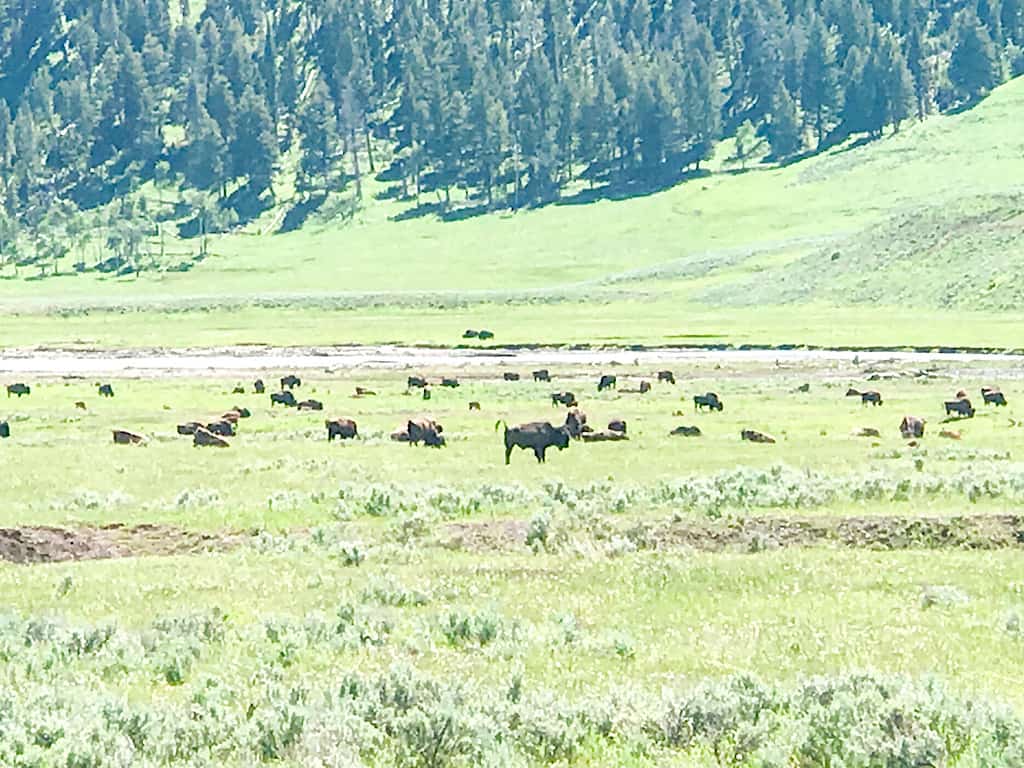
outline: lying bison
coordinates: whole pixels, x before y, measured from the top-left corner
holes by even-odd
[[[606,442],[625,441],[629,440],[628,436],[623,432],[609,431],[600,431],[590,432],[582,435],[583,441],[588,443],[593,442]]]
[[[225,437],[230,437],[236,434],[235,426],[230,421],[224,420],[212,422],[205,426],[205,430],[213,434]]]
[[[460,384],[457,378],[442,378],[441,386],[447,388],[459,388]]]
[[[357,386],[355,389],[355,397],[376,396],[378,392],[363,387]]]
[[[232,389],[232,394],[236,395],[240,395],[245,394],[245,388],[241,384],[237,386]]]
[[[904,439],[920,438],[924,437],[926,420],[913,416],[904,416],[899,427],[901,435]]]
[[[357,423],[350,419],[335,419],[325,421],[328,437],[328,442],[332,442],[337,438],[342,440],[351,439],[358,437]]]
[[[6,439],[10,437],[10,430],[9,423],[5,421],[0,421],[0,439]]]
[[[468,406],[470,411],[481,411],[481,406],[480,402],[476,401],[469,401]]]
[[[12,394],[19,397],[19,399],[24,395],[31,395],[31,388],[22,382],[6,386],[7,395],[9,398]]]
[[[297,402],[293,393],[289,391],[284,391],[277,393],[272,393],[270,396],[271,405],[281,404],[287,407],[297,407]]]
[[[949,415],[954,413],[961,417],[971,418],[975,415],[975,411],[969,399],[964,398],[956,400],[944,402],[945,414]]]
[[[503,421],[499,420],[495,426],[496,431],[499,426],[504,426],[505,464],[510,465],[510,458],[513,448],[532,449],[538,462],[543,464],[546,460],[546,449],[553,447],[563,450],[568,447],[570,440],[570,433],[566,427],[555,427],[548,422],[531,422],[510,427]]]
[[[324,407],[322,402],[314,399],[310,399],[298,403],[297,408],[301,411],[322,411]]]
[[[575,395],[571,392],[559,392],[551,394],[552,405],[554,406],[563,405],[567,407],[574,407],[578,405]]]
[[[190,436],[194,435],[199,429],[204,429],[203,425],[197,422],[189,422],[177,425],[177,432],[179,435]]]
[[[140,435],[124,430],[112,430],[113,438],[113,443],[121,445],[138,445],[144,443],[144,438]]]
[[[445,437],[441,434],[444,428],[432,419],[421,417],[407,421],[408,441],[413,445],[417,445],[421,442],[428,446],[435,447],[441,447],[445,445]]]
[[[194,433],[193,445],[200,447],[215,447],[226,448],[231,445],[221,437],[205,429],[201,428]]]
[[[289,375],[284,377],[280,380],[281,390],[289,389],[293,389],[301,386],[301,379],[294,375]]]
[[[490,340],[494,338],[494,333],[485,329],[483,329],[478,332],[478,338],[481,340]]]
[[[690,426],[684,425],[676,428],[669,432],[670,436],[697,437],[702,435],[700,428],[696,426]]]
[[[621,433],[622,434],[626,434],[627,430],[627,422],[622,419],[614,419],[608,423],[608,431]]]
[[[479,332],[472,329],[468,329],[463,332],[462,338],[467,339],[478,338]]]
[[[664,370],[657,373],[657,380],[660,382],[666,382],[670,384],[676,384],[676,380],[672,371],[668,370]]]
[[[503,380],[509,382],[517,382],[521,380],[521,377],[519,373],[511,372],[505,372],[503,375]]]
[[[108,383],[99,386],[98,391],[98,396],[110,398],[114,397],[114,392],[112,386]]]
[[[716,411],[721,412],[724,407],[720,399],[716,393],[709,392],[703,395],[696,395],[693,399],[696,410],[702,410],[705,408]]]
[[[863,406],[869,403],[875,406],[880,406],[884,403],[879,392],[875,391],[868,391],[862,392],[852,388],[850,388],[845,395],[848,397],[860,397]]]
[[[741,440],[763,444],[772,444],[776,443],[775,438],[767,434],[751,429],[746,429],[741,431]]]
[[[551,378],[548,369],[540,369],[532,372],[532,377],[535,382],[550,382]]]
[[[598,392],[604,391],[607,389],[617,388],[617,377],[614,375],[602,375],[598,384]]]
[[[237,413],[240,418],[246,419],[251,417],[251,412],[248,408],[236,406],[231,410],[236,413]]]
[[[984,404],[990,404],[1000,406],[1007,406],[1007,400],[1001,391],[997,389],[988,387],[984,387],[981,391]]]

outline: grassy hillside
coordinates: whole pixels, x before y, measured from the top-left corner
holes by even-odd
[[[214,255],[186,273],[155,272],[131,278],[68,275],[31,280],[11,276],[0,283],[0,297],[9,311],[0,322],[2,343],[134,343],[141,326],[150,343],[407,341],[453,343],[465,325],[495,326],[499,341],[605,341],[662,343],[696,337],[737,341],[1011,345],[1021,297],[1024,141],[1017,124],[1024,109],[1024,78],[1002,87],[972,111],[929,119],[876,142],[846,145],[786,167],[740,171],[724,168],[724,144],[714,173],[654,194],[611,189],[585,190],[549,208],[443,222],[432,215],[408,217],[402,204],[373,197],[349,224],[312,220],[293,234],[268,234],[279,211],[213,243]],[[141,310],[143,323],[125,323],[123,316],[96,309]],[[945,316],[950,309],[983,311],[977,315]],[[368,184],[371,197],[383,186]]]

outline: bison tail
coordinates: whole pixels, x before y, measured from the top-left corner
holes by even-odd
[[[495,422],[495,431],[498,431],[499,427],[504,427],[505,431],[509,431],[507,425],[505,421],[500,419]]]

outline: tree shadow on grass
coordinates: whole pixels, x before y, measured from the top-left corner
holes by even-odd
[[[562,197],[552,203],[559,206],[583,205],[603,200],[620,201],[654,195],[684,183],[710,177],[712,173],[706,169],[699,169],[670,174],[662,174],[654,178],[625,181],[609,181],[597,186],[582,190],[572,195]]]
[[[297,203],[288,210],[276,234],[281,234],[291,232],[300,228],[308,219],[312,215],[322,207],[327,199],[325,192],[311,196],[303,201]]]

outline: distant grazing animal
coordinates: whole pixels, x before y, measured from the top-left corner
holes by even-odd
[[[185,435],[190,436],[195,434],[197,430],[204,428],[202,424],[195,422],[190,422],[177,425],[177,433],[180,435]]]
[[[216,435],[205,429],[199,427],[194,434],[193,445],[201,447],[215,447],[226,448],[231,445],[220,436]]]
[[[676,380],[672,371],[668,370],[664,370],[657,373],[657,380],[660,382],[666,382],[670,384],[676,384]]]
[[[651,391],[652,386],[651,386],[650,382],[646,381],[641,381],[640,385],[639,390],[641,394],[645,394]]]
[[[574,407],[578,405],[575,395],[571,392],[561,392],[557,393],[553,393],[551,396],[553,406],[563,405],[569,407]]]
[[[328,441],[333,442],[335,438],[344,440],[358,437],[357,423],[350,419],[335,419],[325,421],[328,435]]]
[[[510,465],[510,458],[513,448],[532,449],[538,462],[543,464],[546,460],[546,452],[548,448],[554,447],[561,451],[568,447],[571,435],[566,427],[555,427],[548,422],[531,422],[510,427],[503,421],[499,420],[495,426],[496,431],[500,425],[504,427],[505,465]]]
[[[481,404],[476,401],[470,401],[468,405],[470,411],[481,411]]]
[[[741,432],[741,440],[757,443],[768,444],[772,444],[776,443],[775,438],[771,436],[756,430],[746,429]]]
[[[948,415],[955,413],[960,417],[973,418],[975,411],[969,399],[964,398],[952,401],[947,401],[944,403],[945,413]]]
[[[441,384],[442,387],[451,388],[458,388],[460,385],[459,381],[455,378],[443,378]]]
[[[230,421],[223,420],[215,422],[211,422],[205,426],[205,430],[213,434],[227,437],[234,436],[236,433],[235,426]]]
[[[627,422],[623,419],[614,419],[609,422],[608,427],[608,431],[617,432],[624,434],[627,432]]]
[[[467,339],[474,338],[478,338],[479,332],[471,329],[467,329],[463,334],[462,338]]]
[[[409,441],[412,445],[417,445],[421,442],[428,446],[437,447],[441,447],[445,445],[445,438],[442,434],[443,428],[441,425],[429,418],[419,417],[408,421],[407,426],[407,430]]]
[[[19,397],[19,399],[24,395],[31,395],[31,388],[27,385],[23,383],[18,383],[6,386],[7,395],[9,398],[12,394]]]
[[[585,442],[606,442],[625,441],[629,439],[625,433],[607,430],[609,431],[594,431],[583,434],[581,439]]]
[[[99,386],[98,391],[99,396],[111,398],[114,397],[114,392],[110,384],[103,384]]]
[[[297,408],[301,411],[322,411],[324,406],[322,402],[313,399],[309,399],[298,403]]]
[[[796,388],[794,391],[800,393],[808,393],[810,390],[810,383],[804,383]]]
[[[144,443],[144,438],[140,435],[123,430],[112,430],[113,436],[113,443],[121,445],[127,445],[131,444],[136,445]]]
[[[551,378],[548,369],[540,369],[532,372],[532,377],[535,382],[550,382]]]
[[[900,424],[900,431],[903,439],[920,438],[924,437],[926,420],[913,416],[904,416]]]
[[[280,381],[281,389],[293,389],[301,386],[301,381],[296,375],[289,375],[284,377]]]
[[[251,413],[249,409],[243,407],[235,406],[232,410],[238,414],[240,418],[245,419],[251,417]]]
[[[10,430],[9,423],[5,421],[0,421],[0,439],[6,439],[10,437]]]
[[[390,439],[399,442],[409,442],[410,439],[407,425],[406,425],[390,434]]]
[[[511,372],[505,372],[503,375],[503,379],[508,382],[513,382],[520,381],[521,377],[519,373]]]
[[[567,413],[564,426],[571,438],[579,439],[586,430],[587,419],[586,414],[577,408],[571,408]]]
[[[254,390],[256,394],[265,394],[265,384],[261,379],[257,379],[254,383]]]
[[[273,393],[270,395],[270,399],[272,407],[277,404],[281,404],[287,407],[294,407],[298,404],[292,392],[288,391],[283,391],[278,393]]]
[[[481,340],[489,340],[494,338],[494,333],[488,330],[480,330],[478,333],[478,338]]]
[[[378,394],[376,392],[362,387],[357,386],[355,389],[355,397],[371,396],[375,396]]]
[[[1007,400],[1000,390],[994,388],[984,387],[981,391],[984,404],[993,404],[999,406],[1007,406]]]
[[[851,434],[855,437],[862,437],[877,438],[881,436],[879,429],[868,427],[863,427],[853,431]]]
[[[613,388],[617,388],[617,377],[614,375],[602,375],[598,384],[598,392],[601,392],[607,389]]]
[[[875,391],[868,391],[862,392],[852,388],[846,393],[846,397],[860,397],[861,399],[862,405],[870,403],[875,406],[880,406],[883,404],[883,400],[879,392]]]
[[[676,428],[670,432],[670,436],[697,437],[702,435],[700,428],[696,426],[688,426],[684,425]]]
[[[428,382],[425,378],[418,376],[410,376],[407,380],[407,389],[424,388],[428,386]]]
[[[245,388],[240,385],[233,388],[232,393],[237,395],[240,394],[245,394]]]
[[[82,401],[77,401],[75,404],[75,408],[79,410],[87,410],[86,402]]]
[[[939,437],[949,439],[957,440],[961,440],[962,436],[961,432],[957,431],[949,430],[941,430],[939,433]]]
[[[706,408],[721,412],[724,407],[720,399],[716,393],[710,392],[703,395],[697,395],[693,398],[696,411]]]

